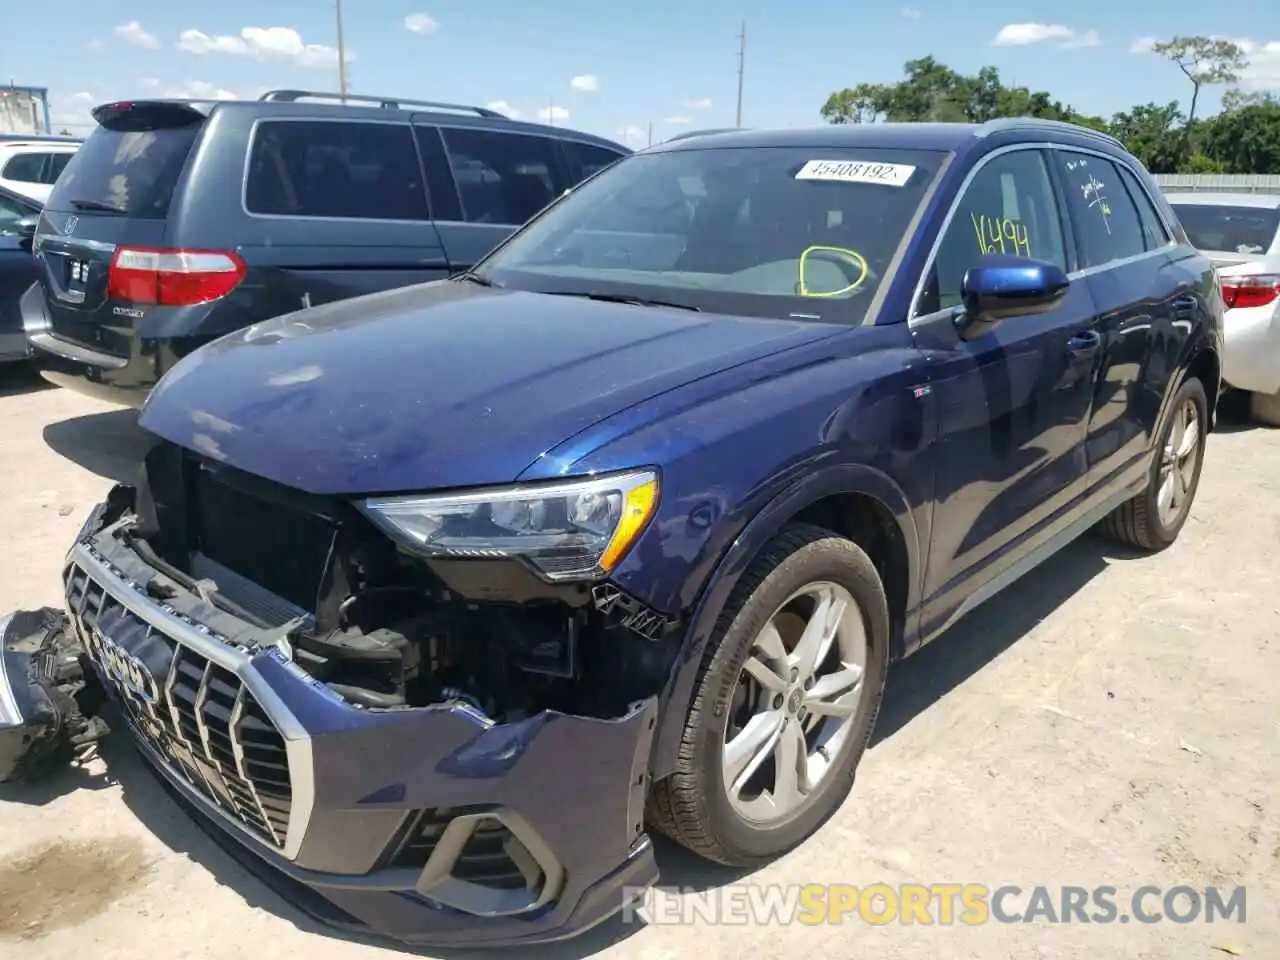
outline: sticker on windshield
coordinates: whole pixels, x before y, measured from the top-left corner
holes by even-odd
[[[861,161],[809,160],[796,175],[795,179],[877,184],[899,187],[905,186],[916,169],[913,165]]]

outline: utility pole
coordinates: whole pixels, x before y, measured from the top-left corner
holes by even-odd
[[[736,126],[739,130],[742,126],[742,111],[746,41],[746,24],[743,20],[740,32],[740,41],[737,95]]]
[[[547,119],[548,125],[554,125],[555,121],[554,106],[554,99],[553,96],[549,98],[549,103]]]
[[[648,127],[648,146],[652,146],[653,142],[653,122],[649,120]]]
[[[337,43],[339,82],[341,98],[345,103],[348,91],[343,18],[342,0],[335,0],[336,25],[337,29]]]

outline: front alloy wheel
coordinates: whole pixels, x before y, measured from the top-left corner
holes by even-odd
[[[751,866],[783,854],[812,835],[844,801],[872,731],[884,689],[890,637],[887,597],[873,561],[857,544],[830,531],[810,525],[791,524],[769,543],[738,580],[704,652],[685,722],[675,772],[652,787],[648,816],[653,826],[700,855],[728,865]]]

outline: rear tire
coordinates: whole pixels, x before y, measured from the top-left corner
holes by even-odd
[[[1254,392],[1250,393],[1250,413],[1253,420],[1258,423],[1270,427],[1280,427],[1280,393],[1268,394]]]
[[[1189,377],[1181,385],[1172,402],[1153,454],[1148,485],[1144,491],[1123,504],[1100,523],[1099,530],[1110,539],[1146,552],[1157,552],[1170,546],[1177,538],[1190,512],[1202,469],[1209,421],[1207,399],[1203,385],[1195,377]]]
[[[731,866],[755,866],[787,852],[815,833],[847,797],[879,711],[887,671],[890,621],[884,588],[872,560],[854,543],[823,528],[793,523],[765,547],[738,581],[705,651],[684,726],[675,773],[652,787],[647,818],[654,827],[700,856]]]

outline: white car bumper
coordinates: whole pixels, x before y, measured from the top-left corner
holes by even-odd
[[[1280,306],[1273,303],[1261,307],[1228,309],[1224,317],[1224,339],[1223,380],[1236,389],[1267,394],[1280,393]]]

